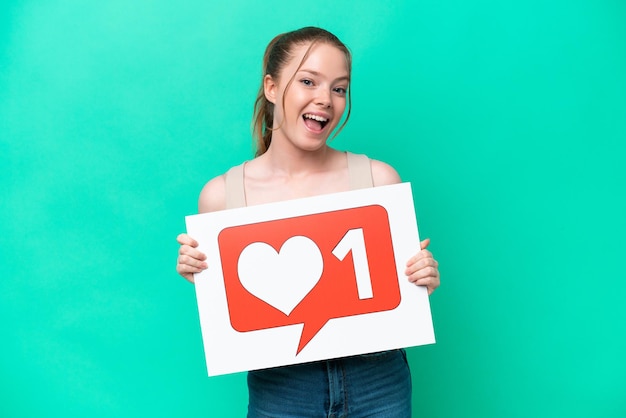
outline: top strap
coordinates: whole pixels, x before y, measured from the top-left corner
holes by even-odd
[[[373,187],[373,181],[370,160],[365,154],[355,154],[347,152],[347,157],[349,176],[350,190],[353,190]]]
[[[244,163],[233,167],[225,173],[225,185],[226,209],[232,209],[246,206],[246,202],[244,184]]]

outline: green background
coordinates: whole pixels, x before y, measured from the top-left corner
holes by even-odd
[[[626,369],[624,244],[626,205],[626,3],[620,0],[406,1],[227,2],[142,0],[94,2],[41,0],[1,2],[0,11],[0,375],[0,416],[5,417],[237,417],[246,414],[245,374],[207,378],[194,289],[176,274],[177,234],[184,230],[184,215],[195,213],[198,193],[206,181],[252,155],[249,125],[265,45],[275,34],[307,25],[320,25],[336,33],[354,51],[352,119],[333,145],[389,162],[413,185],[421,236],[430,236],[444,283],[431,299],[437,344],[408,349],[413,374],[415,417],[626,417]]]

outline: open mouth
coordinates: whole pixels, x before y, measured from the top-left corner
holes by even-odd
[[[323,130],[330,120],[319,115],[309,114],[304,114],[303,119],[306,126],[310,129],[315,131],[319,131]]]

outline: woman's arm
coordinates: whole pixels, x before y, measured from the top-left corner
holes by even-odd
[[[177,240],[180,245],[176,269],[181,276],[193,284],[194,280],[194,273],[198,273],[207,268],[206,255],[197,250],[198,245],[197,241],[185,233],[178,235]],[[223,175],[210,180],[203,188],[200,194],[198,204],[198,213],[205,213],[225,209],[225,183]]]

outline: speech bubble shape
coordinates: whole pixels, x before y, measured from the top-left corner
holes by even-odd
[[[401,298],[387,211],[379,204],[225,228],[218,234],[218,242],[230,321],[233,328],[241,333],[304,323],[296,355],[309,343],[328,321],[332,319],[392,310],[399,305]],[[260,298],[249,291],[242,283],[239,268],[239,258],[248,246],[255,243],[262,243],[271,247],[275,253],[280,253],[283,245],[296,236],[310,239],[318,248],[323,260],[323,270],[320,278],[314,286],[288,314],[267,302],[266,293]],[[263,283],[264,276],[269,283],[271,273],[259,266],[257,282]],[[290,280],[298,281],[303,273],[296,268]],[[245,277],[243,283],[251,278]],[[310,255],[303,254],[304,259]],[[299,265],[296,259],[295,266]]]

